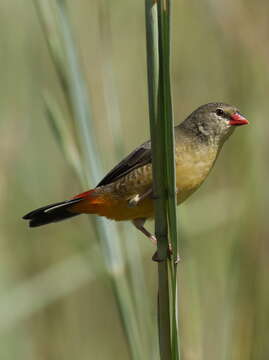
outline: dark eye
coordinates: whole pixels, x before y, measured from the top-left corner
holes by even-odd
[[[216,114],[219,116],[224,116],[225,114],[225,113],[222,109],[218,108],[217,110],[216,108]]]

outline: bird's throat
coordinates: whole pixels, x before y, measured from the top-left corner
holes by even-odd
[[[208,145],[199,143],[184,141],[186,142],[180,142],[180,146],[176,150],[176,183],[178,191],[178,203],[182,202],[192,194],[204,181],[208,175],[213,166],[219,152],[217,146],[213,145]]]

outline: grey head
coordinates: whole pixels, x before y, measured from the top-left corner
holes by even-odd
[[[198,141],[210,144],[222,145],[233,132],[236,126],[248,124],[248,120],[241,114],[237,108],[231,105],[219,102],[220,103],[209,103],[201,106],[188,116],[179,126],[180,129],[186,132],[191,136],[194,136]]]

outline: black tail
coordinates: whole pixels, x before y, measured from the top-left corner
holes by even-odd
[[[36,227],[54,222],[56,222],[73,217],[79,215],[79,214],[68,211],[68,207],[69,209],[71,204],[72,205],[82,200],[80,198],[73,199],[61,202],[48,205],[37,209],[23,216],[23,219],[29,220],[29,227]]]

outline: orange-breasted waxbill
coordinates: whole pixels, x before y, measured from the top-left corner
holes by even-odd
[[[82,214],[94,214],[118,221],[131,220],[135,226],[156,244],[156,238],[144,228],[144,224],[147,219],[154,217],[154,206],[152,186],[151,142],[147,141],[137,148],[126,157],[105,176],[94,189],[82,193],[64,201],[45,206],[26,214],[23,218],[29,221],[29,227],[35,227],[56,222]],[[236,107],[222,103],[211,103],[201,106],[192,113],[181,123],[175,127],[175,152],[176,170],[177,204],[182,203],[203,183],[213,166],[224,143],[229,137],[237,126],[248,124],[248,120],[242,116]]]

